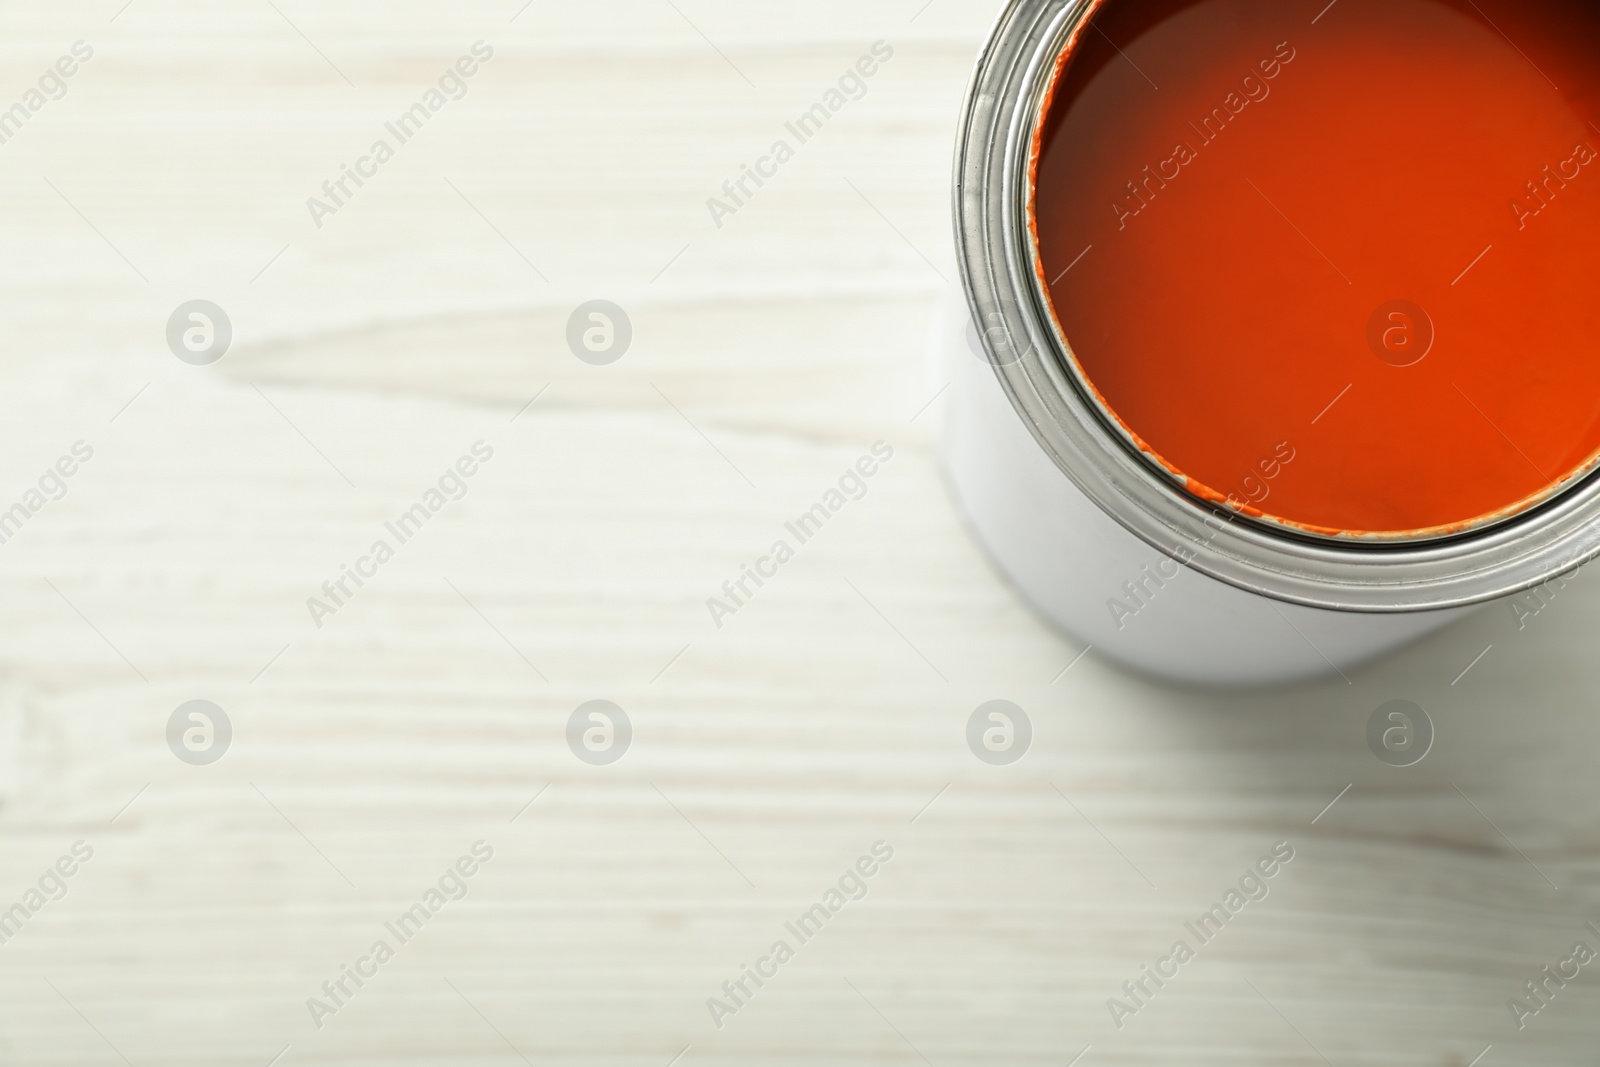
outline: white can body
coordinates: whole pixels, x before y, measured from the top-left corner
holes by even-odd
[[[1281,601],[1223,582],[1186,566],[1137,537],[1100,509],[1056,466],[1024,424],[980,351],[964,299],[953,295],[938,340],[951,398],[945,410],[942,455],[951,485],[971,527],[999,568],[1041,615],[1100,654],[1150,674],[1185,683],[1228,686],[1282,683],[1346,670],[1459,619],[1474,608],[1376,614],[1314,608]]]

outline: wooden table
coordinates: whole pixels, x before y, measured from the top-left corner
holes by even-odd
[[[0,910],[12,905],[81,840],[94,854],[0,948],[0,1062],[20,1064],[827,1064],[1497,1065],[1594,1063],[1600,1002],[1591,966],[1519,1032],[1506,1002],[1600,923],[1596,782],[1599,591],[1583,577],[1523,622],[1497,607],[1344,680],[1242,695],[1177,691],[1120,672],[1047,628],[992,571],[951,507],[931,448],[941,409],[927,339],[949,275],[947,164],[955,111],[993,2],[736,4],[720,0],[388,2],[68,0],[4,13],[5,104],[83,39],[95,54],[0,150],[4,353],[0,414],[0,508],[10,507],[78,440],[94,454],[0,549]],[[880,439],[895,458],[720,629],[705,604]],[[707,204],[880,39],[894,49],[865,89],[718,227]],[[1119,1029],[1108,1007],[1279,841],[1296,857]],[[480,39],[494,56],[318,228],[307,205]],[[463,490],[317,623],[307,606],[480,440],[493,449]],[[1427,708],[1439,740],[1420,766],[1386,767],[1366,747],[1367,717],[1392,697]],[[972,709],[1001,697],[1027,709],[1035,739],[1021,763],[989,767],[963,741]],[[233,323],[232,348],[211,366],[179,362],[163,336],[174,308],[213,300]],[[634,340],[618,363],[582,363],[564,339],[570,314],[591,298],[623,306]],[[626,709],[634,736],[622,760],[594,767],[568,750],[568,717],[601,698]],[[224,708],[234,735],[221,761],[190,766],[165,740],[173,710],[199,698]],[[387,928],[481,840],[494,854],[403,944]],[[809,941],[787,930],[878,841],[894,852]],[[715,1021],[707,1003],[782,938],[795,953]],[[394,954],[314,1021],[309,999],[383,939]]]

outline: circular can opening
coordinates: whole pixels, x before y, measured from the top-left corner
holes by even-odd
[[[1027,200],[1037,276],[1073,375],[1112,430],[1174,488],[1271,528],[1316,540],[1389,543],[1443,539],[1504,523],[1565,492],[1600,464],[1600,308],[1592,293],[1600,249],[1600,10],[1573,0],[1184,0],[1100,0],[1060,52],[1035,126]]]

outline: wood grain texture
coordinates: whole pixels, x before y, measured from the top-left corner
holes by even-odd
[[[930,445],[939,410],[927,342],[948,274],[948,156],[955,114],[992,2],[758,5],[712,0],[426,4],[73,0],[0,14],[7,102],[79,38],[96,56],[1,152],[0,506],[8,506],[78,439],[95,457],[0,552],[0,909],[81,839],[95,855],[0,951],[0,1062],[20,1064],[508,1064],[936,1064],[1132,1065],[1427,1065],[1594,1063],[1600,997],[1588,972],[1519,1033],[1505,1003],[1600,921],[1596,781],[1599,591],[1583,576],[1524,626],[1501,606],[1343,680],[1259,693],[1192,693],[1150,684],[1095,658],[1044,626],[991,570],[950,505]],[[880,38],[896,55],[856,100],[721,229],[704,202]],[[496,56],[344,209],[314,227],[304,202],[479,38]],[[704,604],[879,439],[896,453],[870,486],[719,630]],[[1119,1031],[1106,1005],[1279,840],[1297,852],[1270,888]],[[315,627],[305,603],[480,439],[495,456],[347,605]],[[720,1030],[705,1005],[878,840],[895,857]],[[495,857],[332,1018],[314,1026],[306,1004],[479,839]],[[1440,733],[1429,759],[1404,771],[1377,762],[1362,736],[1373,708],[1398,696],[1427,707]],[[232,351],[210,368],[179,364],[162,338],[172,308],[199,296],[224,306],[236,329]],[[600,296],[629,310],[636,340],[613,367],[580,364],[562,339],[571,309]],[[968,714],[995,697],[1028,709],[1034,747],[1009,769],[981,765],[962,740]],[[208,768],[179,763],[163,739],[172,709],[198,697],[225,707],[236,732],[227,756]],[[619,764],[587,767],[565,747],[568,714],[600,697],[628,709],[636,737]]]

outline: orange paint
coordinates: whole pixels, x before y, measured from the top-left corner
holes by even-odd
[[[1343,0],[1168,0],[1108,0],[1062,58],[1036,145],[1032,223],[1053,311],[1086,380],[1128,436],[1197,496],[1314,533],[1379,538],[1450,533],[1520,512],[1560,491],[1600,462],[1600,128],[1600,14],[1565,0]]]

